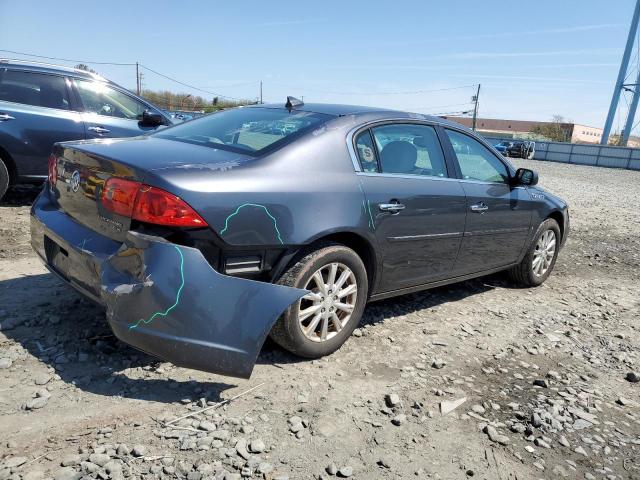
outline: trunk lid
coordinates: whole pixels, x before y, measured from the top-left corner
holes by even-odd
[[[131,224],[131,219],[114,213],[104,208],[101,202],[102,189],[106,181],[113,176],[139,182],[144,182],[149,173],[156,170],[192,165],[201,165],[224,172],[226,166],[236,166],[251,159],[252,157],[222,150],[151,137],[136,137],[124,139],[70,142],[55,145],[54,154],[57,158],[57,182],[51,191],[61,208],[70,216],[80,223],[109,238],[123,242]]]

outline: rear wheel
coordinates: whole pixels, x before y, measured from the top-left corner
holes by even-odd
[[[527,287],[532,287],[541,285],[549,276],[554,268],[559,250],[561,236],[558,224],[554,219],[546,219],[538,228],[534,237],[531,245],[521,263],[509,270],[510,277],[519,285]]]
[[[10,184],[10,177],[8,169],[5,163],[0,158],[0,201],[3,198]]]
[[[287,309],[275,325],[270,334],[273,340],[284,348],[298,355],[309,358],[318,358],[331,353],[338,349],[347,339],[359,323],[365,306],[368,292],[368,283],[366,269],[360,257],[352,250],[342,245],[333,243],[325,243],[306,253],[290,268],[283,275],[277,283],[308,290],[308,294]]]

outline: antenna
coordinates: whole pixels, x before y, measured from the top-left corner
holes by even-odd
[[[285,106],[290,112],[294,107],[299,107],[304,105],[303,101],[295,97],[291,96],[287,96],[287,100]]]

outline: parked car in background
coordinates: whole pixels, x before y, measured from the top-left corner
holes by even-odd
[[[535,152],[535,142],[531,141],[513,141],[506,149],[507,156],[514,158],[533,159]]]
[[[525,168],[516,169],[484,140],[463,126],[439,118],[368,107],[311,104],[288,99],[286,105],[263,105],[231,109],[186,122],[146,136],[103,142],[71,142],[55,144],[48,183],[31,209],[31,245],[51,271],[84,294],[105,306],[110,326],[119,339],[177,365],[248,378],[267,334],[300,357],[317,358],[337,350],[358,326],[366,303],[505,270],[518,286],[539,286],[549,277],[570,229],[566,202],[537,187],[537,174]]]
[[[506,156],[508,156],[507,153],[507,149],[512,145],[512,141],[502,141],[495,145],[494,144],[494,148],[501,153]]]
[[[172,120],[158,108],[124,88],[93,73],[77,69],[46,64],[9,60],[0,60],[0,200],[11,184],[43,182],[47,176],[47,159],[55,142],[73,140],[110,138],[135,136],[151,132],[163,125],[172,125]]]

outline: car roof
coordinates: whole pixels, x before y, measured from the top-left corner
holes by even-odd
[[[342,104],[306,103],[292,107],[292,111],[299,111],[317,113],[338,117],[350,115],[361,116],[366,116],[370,119],[374,118],[382,120],[387,119],[404,119],[425,120],[438,123],[444,125],[449,125],[458,127],[461,125],[439,117],[430,115],[377,107]],[[268,104],[252,105],[247,108],[260,108],[285,109],[284,103],[280,104]]]
[[[48,73],[63,74],[85,79],[98,80],[110,83],[113,83],[98,74],[72,67],[58,65],[39,62],[27,61],[11,59],[0,59],[0,68],[8,66],[44,73]]]

